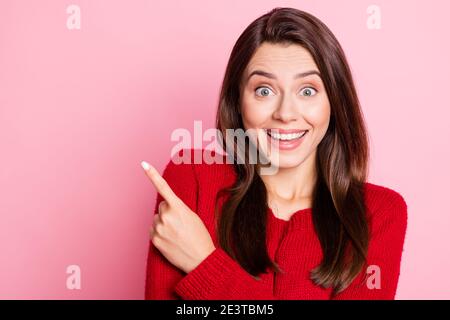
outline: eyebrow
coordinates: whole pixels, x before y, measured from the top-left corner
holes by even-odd
[[[275,79],[276,79],[276,76],[273,74],[265,71],[259,70],[255,70],[251,72],[251,74],[247,77],[247,81],[254,75],[260,75],[268,78]],[[321,77],[320,72],[319,72],[315,70],[311,70],[305,72],[299,73],[294,76],[294,79],[301,78],[311,75],[315,74]]]

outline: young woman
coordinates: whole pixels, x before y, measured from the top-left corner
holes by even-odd
[[[225,137],[227,129],[262,129],[266,140],[278,147],[266,157],[278,166],[275,174],[261,175],[258,164],[249,163],[181,164],[169,160],[162,177],[151,166],[145,171],[158,192],[147,265],[145,299],[395,299],[406,228],[407,206],[402,196],[394,190],[366,182],[369,154],[366,129],[353,81],[343,50],[330,30],[317,18],[305,12],[290,8],[276,8],[252,22],[237,40],[228,63],[222,87],[217,115],[217,128]],[[179,157],[191,152],[191,159],[205,150],[182,150]]]

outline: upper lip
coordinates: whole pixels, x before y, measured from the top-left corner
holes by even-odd
[[[273,128],[265,128],[265,130],[272,131],[272,130],[279,133],[280,134],[284,134],[301,133],[309,130],[299,129],[291,129]]]

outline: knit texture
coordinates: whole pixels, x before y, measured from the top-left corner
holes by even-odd
[[[276,217],[269,208],[267,216],[267,246],[270,257],[280,266],[284,273],[271,272],[259,275],[260,279],[255,279],[249,274],[219,246],[214,222],[215,196],[220,189],[233,185],[236,175],[231,164],[227,164],[222,156],[223,164],[218,163],[210,164],[200,162],[204,150],[182,150],[175,156],[177,160],[190,158],[192,164],[174,164],[174,157],[168,163],[163,172],[163,176],[176,194],[201,218],[211,235],[216,249],[195,268],[187,274],[174,266],[150,243],[148,254],[145,290],[145,299],[226,300],[261,299],[279,300],[299,299],[394,299],[400,272],[400,267],[407,222],[407,206],[402,196],[394,190],[366,182],[365,187],[365,200],[370,233],[370,239],[367,257],[367,266],[373,266],[379,271],[381,288],[372,288],[365,277],[373,274],[373,269],[364,268],[349,286],[335,297],[331,297],[331,288],[326,289],[314,284],[310,277],[310,271],[321,263],[322,255],[321,246],[313,226],[311,208],[301,209],[294,213],[288,221]],[[154,213],[162,199],[158,193]],[[219,201],[219,207],[223,206],[223,201]]]

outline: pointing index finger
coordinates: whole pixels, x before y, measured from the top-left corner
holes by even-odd
[[[147,175],[158,192],[169,204],[175,205],[179,205],[182,201],[174,192],[166,181],[153,166],[142,160],[141,165],[144,169]]]

